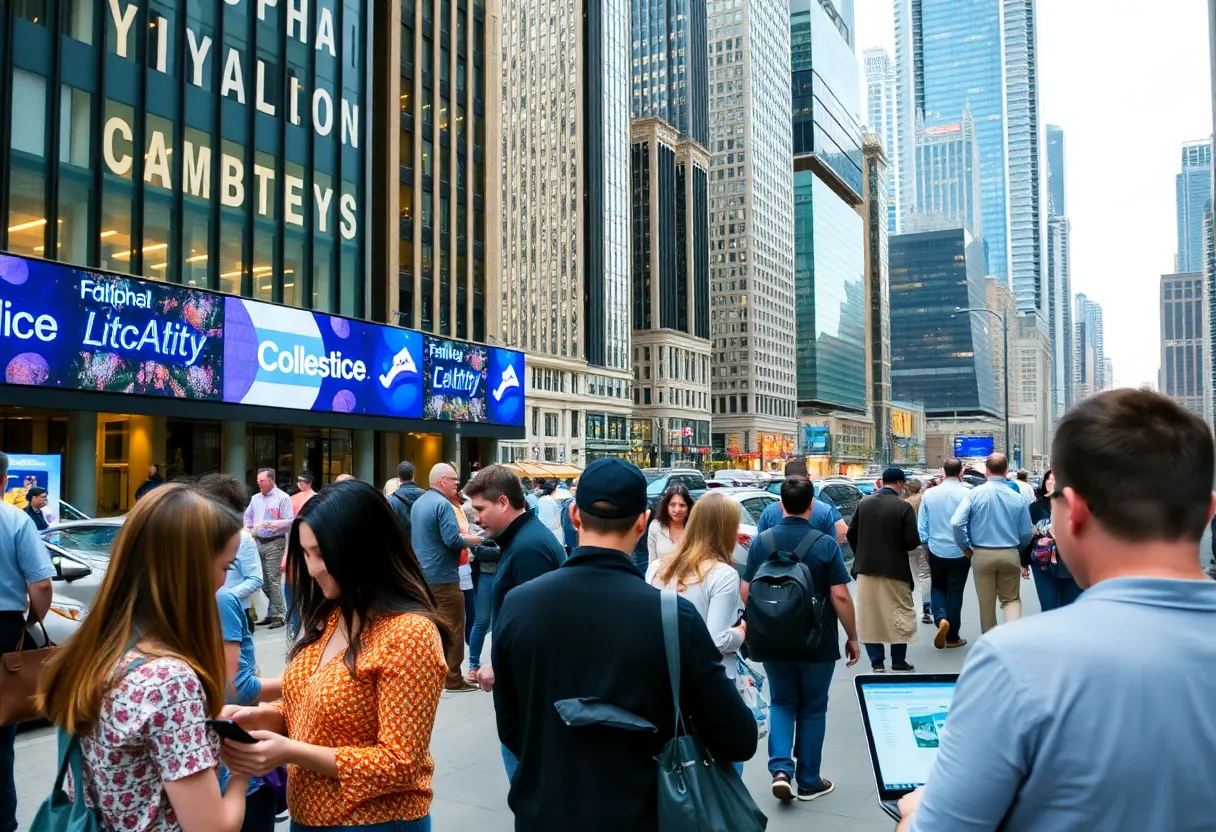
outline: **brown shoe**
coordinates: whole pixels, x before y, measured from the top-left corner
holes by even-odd
[[[471,668],[466,674],[464,678],[469,683],[475,685],[479,685],[479,671],[475,668]]]
[[[458,684],[454,685],[445,684],[444,689],[447,692],[451,692],[455,693],[476,691],[479,690],[479,686],[470,683],[462,678]]]
[[[945,646],[948,648],[957,648],[967,645],[967,639],[959,639],[958,641],[952,642],[947,642]]]
[[[949,620],[943,619],[938,624],[938,629],[933,641],[933,644],[936,649],[942,649],[946,646],[950,625]]]

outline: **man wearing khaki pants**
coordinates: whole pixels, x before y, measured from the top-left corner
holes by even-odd
[[[986,461],[988,482],[970,491],[956,509],[951,521],[956,542],[965,555],[970,558],[980,610],[981,630],[985,633],[997,625],[996,605],[999,600],[1005,622],[1017,620],[1021,616],[1020,580],[1029,575],[1021,561],[1021,553],[1029,545],[1033,530],[1029,514],[1029,507],[1019,491],[1010,488],[1005,478],[1009,462],[1004,454],[994,453]]]

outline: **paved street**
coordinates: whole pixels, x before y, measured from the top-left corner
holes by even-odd
[[[437,832],[511,832],[514,824],[506,803],[507,787],[496,736],[491,696],[479,693],[446,694],[440,706],[431,747],[436,762],[435,795],[432,814]],[[783,832],[813,828],[818,832],[886,832],[892,825],[877,806],[868,755],[852,687],[852,676],[867,669],[865,659],[849,671],[840,663],[832,689],[824,754],[824,775],[836,783],[836,792],[819,800],[782,806],[770,797],[764,745],[746,766],[743,778],[770,819],[769,831]],[[55,736],[52,730],[44,728],[23,732],[17,740],[16,761],[20,825],[26,830],[38,805],[48,792],[54,774]],[[909,648],[909,659],[921,672],[956,672],[969,649],[937,651],[932,648],[930,627],[922,624],[920,640]],[[282,670],[284,638],[281,631],[260,631],[256,637],[259,662],[269,676]],[[969,582],[964,609],[963,636],[973,642],[979,636],[976,598]],[[1039,607],[1030,581],[1022,583],[1025,613],[1035,614]],[[1210,550],[1205,538],[1203,559]]]

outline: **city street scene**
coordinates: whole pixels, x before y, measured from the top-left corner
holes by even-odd
[[[873,832],[1216,831],[1206,807],[1216,749],[1216,544],[1216,165],[1216,1],[927,0],[0,0],[0,832],[328,832]]]

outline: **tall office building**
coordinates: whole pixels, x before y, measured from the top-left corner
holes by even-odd
[[[1047,311],[1045,276],[1045,210],[1042,204],[1039,135],[1037,56],[1034,0],[895,0],[895,20],[898,128],[900,135],[900,200],[906,205],[917,204],[917,188],[913,163],[918,113],[929,127],[955,122],[968,104],[975,122],[981,165],[981,209],[984,240],[988,249],[988,272],[1011,282],[1021,313],[1032,312],[1045,319]]]
[[[864,185],[860,116],[860,85],[857,61],[830,0],[794,0],[790,6],[793,100],[794,261],[797,398],[801,423],[827,427],[832,438],[830,469],[819,473],[838,473],[872,462],[874,421],[869,413],[867,317],[865,267],[866,225],[861,213]]]
[[[889,179],[886,168],[888,159],[884,151],[882,136],[866,131],[863,135],[864,173],[863,216],[866,228],[866,242],[864,256],[866,285],[867,337],[869,356],[868,377],[874,428],[876,459],[883,464],[891,464],[895,457],[892,436],[891,358],[890,335],[888,233],[886,202]]]
[[[873,47],[863,52],[866,81],[866,126],[880,136],[888,160],[885,190],[887,194],[888,230],[890,234],[900,233],[904,207],[897,187],[900,155],[899,136],[896,114],[897,102],[897,90],[895,66],[888,51],[882,47]]]
[[[677,130],[681,138],[691,138],[704,146],[708,140],[707,8],[705,3],[688,0],[633,0],[631,7],[632,57],[631,72],[631,114],[633,119],[650,118],[662,119]]]
[[[1204,277],[1208,303],[1207,308],[1208,337],[1207,354],[1210,371],[1207,381],[1207,395],[1208,411],[1204,418],[1210,423],[1216,425],[1216,361],[1212,360],[1216,352],[1216,222],[1210,200],[1203,214],[1204,238]]]
[[[630,15],[625,0],[503,0],[497,59],[502,138],[495,161],[501,195],[500,290],[501,337],[505,343],[528,352],[528,440],[503,452],[573,463],[628,453],[631,404],[629,205]]]
[[[1070,266],[1070,225],[1066,210],[1065,134],[1059,126],[1047,125],[1046,136],[1049,208],[1048,219],[1047,271],[1048,279],[1048,327],[1052,354],[1051,393],[1050,407],[1054,422],[1063,416],[1072,403],[1075,353],[1073,345],[1074,334]]]
[[[999,334],[1000,325],[981,314],[955,315],[955,308],[987,308],[984,254],[978,241],[966,229],[958,228],[899,235],[889,238],[890,316],[893,399],[924,403],[926,418],[998,417],[1001,413],[992,352],[992,328]]]
[[[794,330],[793,231],[793,195],[788,163],[791,157],[790,104],[790,34],[786,4],[772,0],[734,0],[709,7],[710,151],[712,155],[710,187],[710,257],[712,292],[713,388],[713,447],[734,464],[766,468],[794,451],[796,364],[789,340]]]
[[[1177,273],[1203,272],[1203,211],[1212,197],[1212,140],[1208,138],[1184,143],[1181,153],[1181,171],[1176,178],[1177,251],[1175,265]]]
[[[916,230],[928,230],[932,227],[966,227],[977,239],[984,237],[980,201],[980,153],[974,122],[968,107],[964,107],[961,121],[927,128],[920,120],[916,138],[916,191],[918,198],[914,213]]]
[[[1204,418],[1208,412],[1210,392],[1207,383],[1210,371],[1207,354],[1208,324],[1205,306],[1205,288],[1202,272],[1162,275],[1160,300],[1161,328],[1161,365],[1158,391],[1171,398],[1191,412]]]
[[[1078,294],[1075,299],[1074,311],[1075,317],[1075,333],[1074,346],[1076,354],[1074,369],[1074,401],[1079,401],[1103,390],[1108,386],[1105,375],[1105,365],[1103,315],[1101,306],[1083,294]]]

